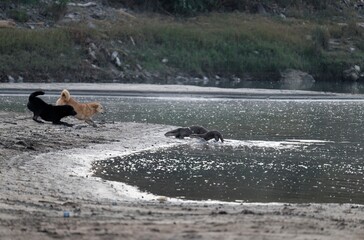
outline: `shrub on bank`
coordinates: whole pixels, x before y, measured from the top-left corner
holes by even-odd
[[[198,13],[204,13],[214,11],[244,11],[248,10],[252,12],[257,12],[260,6],[265,6],[268,8],[276,7],[284,9],[285,8],[295,8],[321,10],[325,10],[333,6],[337,6],[341,4],[341,0],[319,0],[321,1],[313,0],[140,0],[136,1],[128,0],[106,0],[111,4],[122,4],[130,8],[137,8],[151,11],[150,10],[162,12],[167,12],[173,14],[192,15]]]
[[[139,16],[134,20],[110,23],[103,21],[96,22],[94,28],[81,24],[60,28],[36,30],[22,29],[0,29],[0,77],[12,73],[23,75],[32,74],[47,74],[61,81],[65,78],[60,72],[70,74],[72,79],[78,81],[87,81],[88,77],[101,80],[109,80],[107,73],[114,72],[115,68],[122,73],[135,69],[166,75],[187,74],[193,76],[221,76],[229,78],[235,76],[243,78],[248,75],[254,79],[270,79],[289,67],[308,72],[314,76],[316,80],[340,80],[344,69],[354,65],[360,65],[363,58],[362,29],[353,23],[339,25],[328,22],[315,22],[307,20],[284,19],[243,14],[239,13],[221,14],[216,13],[190,18],[177,19],[168,17],[147,17]],[[121,65],[116,67],[110,60],[113,52],[120,53]],[[98,48],[91,59],[90,55],[91,42]],[[339,44],[337,49],[330,47],[330,42],[333,38]],[[350,51],[352,45],[356,51]]]
[[[80,53],[73,46],[74,44],[68,32],[62,29],[44,29],[40,30],[18,29],[0,29],[0,73],[21,73],[25,74],[38,72],[39,73],[51,72],[55,73],[62,70],[71,68],[80,60]]]
[[[292,21],[241,14],[211,14],[207,16],[201,16],[193,20],[182,20],[182,21],[150,19],[138,21],[130,25],[114,26],[106,32],[113,39],[121,39],[141,65],[151,71],[164,71],[175,69],[180,72],[187,72],[194,75],[208,75],[237,76],[242,77],[247,74],[264,78],[264,76],[277,76],[279,72],[284,71],[287,67],[309,72],[319,79],[331,77],[336,80],[341,78],[341,74],[334,75],[346,68],[345,60],[348,66],[359,59],[361,52],[356,56],[341,53],[337,55],[333,52],[329,52],[329,44],[331,25],[322,26],[311,22]],[[130,41],[130,37],[134,39],[135,45]],[[163,58],[168,60],[163,62]],[[330,70],[330,75],[326,72]]]

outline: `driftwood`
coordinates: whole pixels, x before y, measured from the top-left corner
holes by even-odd
[[[70,6],[83,7],[88,7],[97,6],[97,3],[93,2],[90,2],[86,3],[82,4],[84,3],[69,3],[66,5]]]
[[[14,21],[10,20],[0,20],[0,28],[14,28],[16,27],[16,23]]]
[[[123,9],[119,9],[118,12],[119,14],[130,18],[136,19],[137,18],[133,15],[127,12]]]

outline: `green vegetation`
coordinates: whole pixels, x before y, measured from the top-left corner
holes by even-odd
[[[360,64],[364,56],[362,50],[358,50],[354,53],[349,52],[349,46],[345,49],[331,50],[329,44],[331,32],[340,31],[340,36],[336,36],[338,40],[345,42],[349,37],[353,44],[357,43],[363,45],[360,37],[362,30],[357,26],[353,32],[351,25],[339,27],[335,24],[327,23],[323,25],[308,21],[296,20],[286,20],[262,17],[254,15],[236,14],[212,14],[185,21],[168,21],[164,19],[147,19],[121,26],[115,25],[106,32],[111,39],[122,39],[128,49],[133,52],[132,56],[145,67],[152,71],[167,71],[171,68],[183,72],[201,75],[243,76],[249,74],[261,79],[265,76],[273,76],[288,68],[292,68],[310,72],[320,79],[340,78],[344,68],[354,64]],[[131,36],[135,40],[136,46],[129,40]],[[165,58],[169,61],[165,64],[161,60]]]
[[[0,3],[5,4],[34,4],[39,3],[39,0],[0,0]]]
[[[316,21],[308,19],[286,18],[236,13],[210,13],[192,18],[152,17],[139,16],[114,22],[94,21],[94,28],[89,28],[87,23],[40,30],[18,29],[0,29],[0,78],[10,74],[19,74],[39,81],[39,76],[48,76],[62,81],[69,76],[75,81],[90,81],[89,77],[95,80],[112,80],[110,65],[121,71],[143,70],[163,76],[180,74],[194,76],[219,76],[228,78],[235,76],[244,78],[248,75],[254,79],[274,79],[283,71],[288,68],[298,69],[310,73],[318,80],[341,80],[343,71],[354,65],[361,65],[364,58],[363,30],[356,22],[354,18],[343,24],[323,19]],[[113,66],[110,55],[115,50],[121,55],[123,66]],[[89,52],[90,43],[94,43],[100,48],[97,54],[97,60],[90,59]]]
[[[166,67],[161,61],[164,57],[169,60],[167,66],[175,68],[193,74],[213,73],[241,75],[247,73],[273,72],[288,67],[302,68],[306,64],[306,60],[302,59],[301,54],[310,50],[311,44],[303,42],[299,35],[294,36],[290,28],[284,29],[281,24],[273,24],[263,19],[257,19],[250,21],[239,15],[216,15],[208,17],[201,17],[197,21],[180,23],[176,22],[154,21],[145,21],[137,23],[130,27],[114,29],[109,32],[112,38],[120,38],[126,41],[129,36],[133,37],[137,45],[129,44],[128,48],[133,50],[134,56],[143,61],[152,68],[161,69]]]
[[[67,8],[67,2],[68,4],[69,0],[58,0],[60,1],[55,1],[51,3],[44,6],[43,15],[47,16],[52,19],[56,21],[57,21],[63,17],[66,12]]]
[[[55,1],[43,2],[39,0],[14,0],[16,1],[8,0],[0,0],[0,7],[4,9],[4,11],[8,17],[18,22],[28,22],[29,18],[26,8],[41,9],[42,15],[47,17],[56,21],[60,19],[65,13],[67,9],[67,4],[71,0],[59,0]]]
[[[22,10],[14,9],[9,11],[9,17],[15,20],[15,21],[22,22],[27,22],[29,18],[26,12]]]
[[[259,11],[258,5],[265,6],[269,8],[273,7],[286,8],[291,8],[311,10],[327,11],[334,6],[338,6],[344,2],[340,0],[140,0],[136,1],[128,0],[104,0],[111,4],[122,4],[134,8],[139,8],[157,11],[161,11],[179,15],[193,15],[199,13],[204,13],[214,11],[246,11],[255,12]],[[348,4],[345,0],[344,4]]]
[[[72,69],[80,61],[81,53],[73,48],[74,44],[68,32],[63,29],[48,29],[33,31],[35,30],[23,29],[0,29],[0,72],[5,73],[20,73],[26,75],[41,75],[49,72],[56,76],[58,73]]]

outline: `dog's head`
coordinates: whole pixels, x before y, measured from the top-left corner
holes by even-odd
[[[95,102],[96,103],[90,103],[91,108],[94,109],[95,113],[99,113],[103,114],[104,112],[103,106],[99,103]]]

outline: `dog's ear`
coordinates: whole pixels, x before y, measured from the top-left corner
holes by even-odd
[[[99,109],[98,108],[98,105],[94,103],[90,103],[90,107],[94,109],[95,110]]]
[[[61,94],[61,98],[66,99],[64,100],[69,101],[70,97],[70,94],[67,89],[64,89]]]

